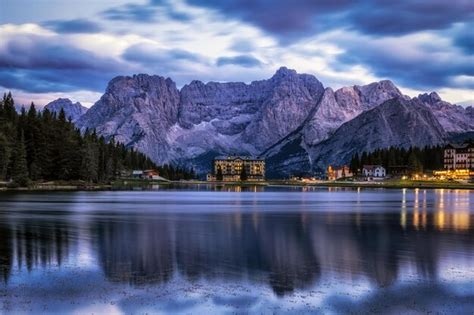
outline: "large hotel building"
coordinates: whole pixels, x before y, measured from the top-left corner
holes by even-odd
[[[232,156],[228,156],[226,157],[218,157],[214,159],[213,164],[213,174],[208,174],[207,179],[210,181],[216,180],[229,181],[240,181],[242,173],[242,168],[245,168],[245,173],[248,181],[261,181],[265,180],[265,161],[261,159],[257,159],[248,157]],[[219,178],[220,173],[222,175],[222,179]]]
[[[447,145],[444,151],[444,166],[445,170],[461,170],[459,169],[468,170],[474,170],[474,143],[467,143],[461,145],[451,144]]]

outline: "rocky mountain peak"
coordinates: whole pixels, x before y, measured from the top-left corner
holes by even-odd
[[[418,99],[423,102],[430,105],[433,105],[443,100],[441,98],[436,92],[432,92],[430,93],[425,93],[418,95]]]
[[[279,68],[272,77],[272,79],[278,79],[285,78],[297,75],[297,74],[296,70],[290,69],[289,69],[286,67],[283,66]]]
[[[58,113],[63,109],[66,115],[66,117],[70,118],[73,122],[77,121],[80,117],[86,113],[88,109],[83,106],[79,102],[73,103],[70,99],[66,98],[59,98],[49,103],[44,107],[51,112]]]

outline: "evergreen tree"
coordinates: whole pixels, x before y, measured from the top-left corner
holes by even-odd
[[[5,180],[7,175],[8,166],[10,161],[11,155],[11,150],[10,145],[7,138],[4,134],[0,132],[0,180]]]
[[[20,138],[17,144],[15,150],[13,161],[12,174],[12,178],[15,183],[21,186],[27,186],[29,181],[28,176],[28,172],[26,156],[27,155],[25,145],[24,134],[22,130],[21,132]]]
[[[8,92],[0,101],[0,180],[7,180],[13,178],[18,184],[26,185],[29,179],[34,180],[85,180],[91,182],[109,181],[116,178],[122,170],[145,169],[154,169],[167,178],[172,179],[191,178],[190,172],[183,168],[176,168],[171,165],[159,167],[145,155],[112,139],[110,141],[97,135],[95,130],[86,130],[83,135],[67,118],[63,109],[57,115],[46,109],[39,113],[32,102],[28,112],[24,107],[19,115],[15,110],[13,97]]]
[[[241,181],[245,181],[248,180],[248,177],[245,165],[242,165],[242,167],[240,175],[240,179]]]
[[[223,180],[223,174],[222,170],[220,166],[219,165],[217,169],[216,180],[221,181]]]

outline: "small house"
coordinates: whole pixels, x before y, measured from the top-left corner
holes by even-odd
[[[386,169],[381,165],[364,165],[363,168],[362,172],[365,177],[372,178],[384,178],[386,175]]]

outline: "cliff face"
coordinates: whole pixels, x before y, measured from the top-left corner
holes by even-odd
[[[431,108],[431,110],[445,130],[452,133],[459,133],[474,130],[474,109],[470,107],[465,108],[461,106],[451,104],[442,100],[436,92],[432,92],[429,94],[421,94],[416,98]]]
[[[390,145],[404,146],[433,144],[441,141],[447,130],[473,131],[472,120],[465,118],[473,112],[447,103],[422,96],[413,100],[403,96],[391,81],[382,81],[363,86],[344,87],[336,91],[326,88],[312,75],[300,74],[286,68],[280,68],[271,79],[258,81],[247,84],[238,82],[224,83],[193,81],[178,91],[172,79],[142,74],[131,77],[117,77],[110,82],[104,95],[76,124],[82,129],[95,128],[98,133],[136,148],[149,156],[158,164],[171,162],[193,167],[201,174],[210,170],[210,162],[216,155],[227,154],[255,155],[267,158],[267,171],[275,176],[283,176],[300,170],[309,171],[316,168],[325,167],[325,163],[346,161],[348,156],[359,150],[373,149]],[[457,115],[453,118],[446,113],[459,112],[463,119]],[[420,127],[430,132],[420,132]],[[454,128],[459,121],[462,126]],[[411,128],[417,128],[410,133]]]
[[[177,122],[178,118],[179,93],[173,81],[159,76],[150,76],[141,74],[130,77],[117,77],[110,82],[105,93],[85,115],[81,117],[77,123],[78,127],[83,130],[87,128],[96,129],[97,133],[109,138],[114,137],[116,141],[122,142],[128,146],[132,146],[146,154],[159,163],[170,162],[168,153],[171,149],[171,145],[167,141],[166,136],[171,126]]]
[[[427,106],[417,100],[411,100],[403,97],[399,97],[387,101],[371,110],[365,112],[343,125],[328,139],[309,148],[309,152],[314,168],[324,169],[329,164],[335,164],[348,163],[353,155],[358,152],[371,151],[380,148],[386,148],[391,146],[404,147],[433,145],[442,143],[446,137],[446,132],[434,115]]]
[[[44,107],[51,112],[58,113],[63,109],[67,118],[75,122],[83,115],[87,112],[87,108],[83,106],[78,102],[74,103],[70,100],[66,98],[59,98],[49,103]]]

